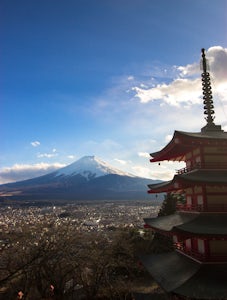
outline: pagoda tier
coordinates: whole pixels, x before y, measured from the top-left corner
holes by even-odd
[[[184,197],[185,202],[178,203],[176,199],[177,209],[181,211],[218,212],[227,212],[227,199],[226,195],[227,191],[227,170],[212,170],[194,170],[190,172],[176,175],[174,177],[171,181],[148,185],[149,189],[148,193],[152,193],[171,192],[176,195],[180,194],[182,199]]]
[[[161,231],[165,234],[175,235],[176,234],[180,236],[187,237],[197,236],[212,237],[221,237],[227,238],[227,214],[211,213],[199,213],[177,212],[171,215],[155,218],[145,218],[144,220],[147,228],[149,227],[157,231]]]
[[[214,186],[222,186],[227,188],[227,170],[195,170],[190,172],[182,174],[176,175],[175,175],[171,181],[164,182],[155,184],[150,184],[147,186],[151,189],[147,192],[149,193],[154,193],[163,192],[176,191],[184,189],[188,189],[186,188],[197,185]]]
[[[212,214],[206,213],[200,214],[178,212],[172,215],[155,218],[150,218],[144,219],[145,223],[145,228],[149,228],[164,235],[172,236],[173,240],[173,245],[177,251],[181,252],[181,254],[186,255],[201,262],[223,262],[227,263],[227,214]]]
[[[172,140],[160,151],[149,154],[154,158],[149,161],[153,162],[157,162],[165,160],[182,161],[187,161],[186,153],[191,158],[194,158],[194,163],[202,162],[198,158],[206,152],[211,155],[213,155],[216,153],[224,157],[224,161],[226,162],[226,170],[227,168],[227,159],[226,155],[227,151],[227,132],[223,132],[221,129],[217,131],[210,131],[194,133],[190,133],[179,131],[175,131]]]

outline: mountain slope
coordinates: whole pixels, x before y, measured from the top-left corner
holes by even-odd
[[[71,201],[76,200],[106,200],[110,199],[114,200],[133,199],[145,199],[147,196],[147,184],[153,183],[151,179],[141,178],[114,168],[94,156],[85,156],[70,165],[49,174],[35,178],[18,182],[0,185],[0,197],[5,199],[32,200],[52,200],[50,201],[59,200]]]
[[[94,156],[85,156],[83,157],[77,161],[57,171],[56,176],[62,176],[60,175],[68,176],[72,176],[78,174],[80,174],[88,179],[92,179],[93,178],[110,174],[115,174],[119,175],[135,177],[134,175],[124,172],[114,168],[98,158]]]

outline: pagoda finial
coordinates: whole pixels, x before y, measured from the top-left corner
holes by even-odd
[[[206,133],[208,130],[211,134],[212,130],[214,133],[218,131],[224,131],[221,129],[221,125],[215,125],[214,122],[214,107],[212,98],[212,92],[210,80],[210,75],[208,71],[207,72],[208,68],[207,61],[205,55],[205,50],[203,47],[201,50],[202,54],[201,65],[202,72],[201,77],[202,75],[202,82],[204,110],[204,114],[207,115],[204,119],[208,122],[207,123],[200,131]]]
[[[203,48],[201,49],[202,55],[201,65],[203,73],[201,74],[202,78],[203,93],[204,113],[204,114],[208,116],[205,118],[207,122],[207,125],[213,125],[214,117],[214,109],[212,97],[212,91],[210,81],[210,75],[208,71],[207,72],[208,67],[207,62],[205,55],[205,49]]]

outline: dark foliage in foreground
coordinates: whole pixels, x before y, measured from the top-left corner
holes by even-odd
[[[146,240],[150,240],[149,231],[142,237],[136,229],[118,229],[107,234],[93,232],[86,233],[77,231],[69,224],[59,226],[56,224],[45,224],[43,223],[31,228],[25,226],[22,233],[15,236],[11,235],[9,241],[1,248],[0,299],[5,299],[12,300],[17,299],[17,293],[22,290],[24,294],[22,299],[32,300],[51,299],[102,299],[130,299],[132,292],[132,285],[135,280],[145,274],[143,269],[138,264],[138,260],[137,253],[143,251],[148,247]]]
[[[154,233],[148,229],[141,234],[138,230],[130,228],[113,228],[108,232],[82,232],[78,230],[68,221],[61,223],[44,220],[40,224],[30,225],[25,224],[20,233],[7,235],[7,243],[1,244],[0,253],[0,299],[14,300],[18,299],[33,300],[98,299],[133,299],[135,285],[138,281],[142,282],[150,277],[139,263],[138,257],[144,253],[170,251],[172,243],[169,237],[164,237],[158,233]],[[174,212],[176,208],[175,199],[169,195],[165,198],[158,216],[170,214]],[[23,291],[23,297],[19,298],[19,291]]]

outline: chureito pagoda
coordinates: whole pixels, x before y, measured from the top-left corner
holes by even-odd
[[[204,111],[206,124],[199,132],[189,132],[175,131],[172,140],[161,150],[151,154],[151,162],[158,162],[166,160],[173,161],[185,161],[186,167],[177,171],[172,180],[156,184],[149,184],[149,193],[169,193],[175,197],[179,196],[185,200],[184,204],[177,204],[177,209],[174,214],[161,217],[144,219],[146,227],[156,232],[172,237],[174,247],[174,251],[158,254],[149,255],[142,257],[142,263],[161,287],[166,291],[170,299],[217,299],[222,300],[227,299],[227,133],[222,130],[221,126],[214,123],[214,108],[209,74],[204,49],[202,49],[202,84]]]

